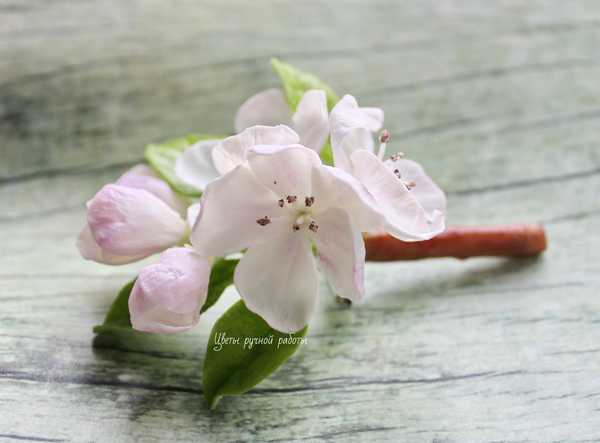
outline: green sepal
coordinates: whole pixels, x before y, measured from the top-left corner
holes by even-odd
[[[285,334],[270,327],[261,317],[247,309],[244,303],[241,299],[219,318],[212,329],[203,368],[203,379],[204,395],[213,410],[221,397],[242,394],[256,385],[276,370],[295,353],[307,333],[308,326],[294,334]],[[245,339],[272,339],[270,343],[254,343],[250,348]],[[236,343],[219,343],[219,337],[238,339]],[[293,343],[286,344],[280,343],[280,339]]]
[[[132,326],[130,318],[128,303],[129,298],[134,285],[137,279],[137,277],[125,285],[121,290],[111,306],[102,325],[95,326],[92,331],[95,333],[100,333],[108,330],[121,329],[132,330]]]
[[[216,303],[227,287],[233,284],[233,277],[235,269],[240,259],[218,259],[213,265],[211,270],[206,301],[201,309],[200,314],[205,312]]]
[[[145,152],[145,156],[148,161],[171,187],[177,192],[188,197],[200,197],[203,193],[196,188],[182,181],[177,175],[174,170],[175,164],[180,155],[195,143],[202,140],[222,139],[228,136],[212,134],[191,134],[185,136],[161,143],[154,143],[147,146]]]
[[[282,62],[275,58],[271,58],[271,64],[278,74],[283,84],[286,100],[293,116],[300,100],[306,91],[311,90],[322,90],[326,93],[328,110],[330,111],[339,100],[339,96],[335,93],[331,87],[314,75],[303,71],[291,65]]]

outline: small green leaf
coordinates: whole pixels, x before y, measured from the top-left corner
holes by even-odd
[[[229,309],[215,324],[211,332],[206,357],[203,368],[203,378],[204,394],[212,410],[216,407],[217,403],[221,397],[240,394],[246,392],[272,373],[291,357],[305,338],[308,326],[294,334],[285,334],[273,329],[259,316],[248,310],[241,299]],[[251,339],[264,341],[250,343]]]
[[[188,148],[197,141],[226,138],[228,136],[211,134],[192,134],[186,136],[174,139],[166,142],[154,144],[150,144],[146,147],[145,156],[148,161],[169,184],[176,191],[188,197],[200,197],[203,193],[196,188],[183,182],[174,171],[175,164],[180,155]]]
[[[107,330],[120,329],[132,329],[128,304],[129,297],[137,278],[136,278],[124,286],[111,306],[105,318],[104,323],[93,328],[93,333],[99,333]]]
[[[233,277],[235,269],[240,259],[234,259],[228,260],[222,259],[215,262],[212,267],[210,276],[206,301],[201,309],[200,314],[202,314],[215,304],[227,287],[233,284]]]
[[[321,90],[325,91],[327,98],[327,103],[329,112],[339,100],[338,95],[334,92],[332,88],[317,77],[312,74],[303,71],[289,64],[283,63],[276,58],[271,58],[271,64],[280,77],[283,84],[287,102],[292,114],[294,113],[300,100],[306,91],[311,90]]]
[[[330,140],[328,140],[325,145],[320,154],[320,158],[327,164],[330,165],[334,165],[334,162],[332,148]]]

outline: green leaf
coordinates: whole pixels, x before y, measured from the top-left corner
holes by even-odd
[[[317,77],[312,74],[303,71],[289,64],[283,63],[276,58],[271,58],[271,64],[278,74],[283,84],[287,102],[292,114],[294,113],[300,100],[306,91],[314,89],[325,91],[327,98],[327,103],[329,112],[339,100],[338,95],[334,92],[332,88]]]
[[[98,333],[109,330],[118,329],[132,329],[130,318],[130,314],[128,306],[128,301],[133,287],[137,279],[136,278],[124,286],[111,306],[105,318],[104,323],[93,328],[93,333]]]
[[[186,136],[174,139],[166,142],[154,144],[150,144],[146,147],[145,156],[148,161],[157,171],[170,185],[174,190],[188,197],[200,197],[203,193],[196,188],[183,182],[174,171],[176,161],[183,152],[197,141],[226,138],[228,136],[211,134],[192,134]]]
[[[291,357],[304,339],[308,326],[294,334],[285,334],[273,329],[259,316],[248,310],[241,299],[229,309],[215,324],[211,332],[206,357],[203,368],[203,377],[204,395],[213,410],[221,397],[240,394],[246,392],[272,373]],[[263,339],[268,342],[259,342],[249,343],[252,339],[258,340]],[[224,342],[223,339],[232,339],[234,342]]]
[[[199,314],[202,314],[216,303],[227,287],[233,284],[233,277],[235,269],[240,259],[234,259],[228,260],[222,259],[215,262],[212,267],[209,281],[207,297],[205,302]]]

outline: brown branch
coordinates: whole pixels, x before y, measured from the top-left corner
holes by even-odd
[[[546,239],[544,229],[538,224],[514,224],[512,225],[478,226],[468,227],[447,227],[444,232],[429,240],[418,242],[405,242],[392,237],[382,229],[363,234],[366,250],[366,261],[376,261],[418,260],[426,258],[453,257],[462,259],[479,256],[526,257],[536,256],[546,249]]]

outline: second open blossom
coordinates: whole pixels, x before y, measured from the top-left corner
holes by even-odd
[[[284,332],[296,332],[307,324],[315,309],[318,287],[318,278],[310,241],[317,247],[319,266],[340,296],[354,301],[362,299],[365,250],[361,232],[375,229],[385,223],[383,215],[374,199],[358,181],[343,171],[322,165],[316,152],[299,145],[279,146],[262,146],[251,147],[247,153],[247,161],[208,185],[202,198],[200,215],[190,238],[193,245],[201,254],[220,257],[248,248],[235,271],[234,282],[247,307],[261,316],[274,328]]]

